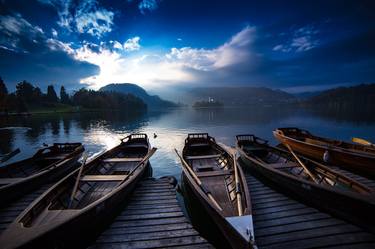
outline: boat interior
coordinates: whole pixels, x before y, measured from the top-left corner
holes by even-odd
[[[316,136],[305,130],[297,128],[281,128],[277,129],[277,130],[281,131],[283,135],[290,137],[297,140],[305,142],[311,144],[323,146],[328,146],[339,147],[343,149],[360,151],[362,152],[375,153],[375,148],[370,146],[351,143],[346,142],[342,141],[329,139],[321,137]]]
[[[238,214],[236,191],[234,171],[231,158],[227,153],[216,144],[214,139],[206,134],[189,134],[188,138],[187,138],[184,150],[184,158],[197,177],[199,178],[202,183],[204,189],[211,194],[222,209],[223,216],[227,217],[239,215]]]
[[[56,163],[64,159],[72,153],[76,149],[82,144],[76,143],[74,144],[54,144],[54,145],[40,150],[31,158],[18,162],[0,167],[0,186],[10,184],[18,181],[23,178],[31,176],[44,170]]]
[[[305,169],[293,156],[290,152],[274,147],[268,145],[266,141],[249,134],[248,136],[237,136],[237,141],[238,147],[244,151],[248,156],[253,158],[264,165],[283,172],[292,176],[304,179],[311,182],[315,182]],[[313,175],[318,184],[336,187],[342,189],[360,193],[368,193],[372,191],[364,186],[316,162],[299,157],[307,168]]]
[[[53,212],[41,212],[44,210],[52,211],[65,210],[79,210],[98,200],[112,191],[126,180],[136,176],[142,167],[138,167],[131,176],[127,176],[131,173],[147,154],[149,150],[147,135],[143,134],[130,135],[128,141],[122,143],[116,147],[97,157],[84,166],[82,174],[78,176],[79,169],[51,192],[41,201],[34,207],[35,212],[30,212],[30,215],[25,215],[22,222],[25,227],[41,224],[54,215]],[[73,188],[78,181],[77,189]],[[40,215],[34,215],[40,210]]]

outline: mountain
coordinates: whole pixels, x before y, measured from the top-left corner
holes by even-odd
[[[355,108],[368,109],[375,110],[375,84],[362,84],[356,86],[346,87],[342,87],[334,88],[329,90],[323,91],[319,94],[315,96],[311,97],[304,102],[305,105],[310,106],[317,106],[329,108]]]
[[[322,91],[306,91],[308,92],[293,93],[294,96],[299,99],[302,100],[308,99],[312,97],[316,96],[322,93]]]
[[[274,90],[269,88],[263,87],[211,87],[207,88],[195,88],[189,91],[190,101],[193,102],[197,101],[208,100],[208,98],[212,98],[213,100],[222,102],[226,106],[243,106],[256,104],[271,105],[283,104],[295,102],[296,98],[292,95],[283,91],[279,90]]]
[[[120,93],[128,94],[132,94],[140,98],[147,104],[149,110],[150,109],[156,109],[163,108],[174,107],[178,106],[175,103],[161,99],[159,96],[155,95],[150,95],[141,87],[135,84],[129,83],[120,83],[116,84],[109,84],[99,89],[99,91],[117,92]]]

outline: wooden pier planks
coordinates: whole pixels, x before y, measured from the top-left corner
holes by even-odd
[[[185,217],[179,204],[176,198],[176,193],[174,187],[170,184],[168,179],[146,179],[139,184],[131,197],[127,206],[111,225],[111,226],[100,235],[90,249],[103,248],[159,248],[163,247],[186,248],[213,248],[204,238],[203,239],[191,225]]]
[[[2,231],[6,229],[9,224],[15,220],[20,213],[33,201],[50,187],[53,185],[51,184],[46,184],[41,187],[35,191],[26,195],[15,201],[3,207],[0,207],[0,233],[1,235]]]
[[[310,248],[375,248],[375,235],[369,233],[358,227],[339,219],[333,217],[314,208],[305,205],[279,192],[274,190],[267,186],[247,172],[246,177],[250,192],[253,208],[253,213],[255,232],[255,238],[259,248],[291,248],[295,249]]]

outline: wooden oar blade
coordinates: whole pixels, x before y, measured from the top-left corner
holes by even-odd
[[[359,144],[365,145],[367,146],[371,146],[374,145],[370,142],[366,140],[361,138],[353,137],[352,140],[352,142]]]

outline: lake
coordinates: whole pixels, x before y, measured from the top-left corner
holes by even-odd
[[[235,135],[250,133],[269,140],[272,144],[276,144],[271,131],[278,127],[289,127],[294,126],[306,129],[315,134],[348,141],[354,136],[366,138],[371,141],[375,141],[375,120],[372,114],[365,115],[351,112],[328,113],[324,110],[314,111],[290,107],[260,107],[254,106],[250,108],[194,109],[189,108],[150,112],[144,115],[130,116],[119,112],[109,111],[93,113],[52,114],[44,115],[35,115],[28,117],[9,117],[0,119],[0,154],[6,153],[19,147],[22,152],[10,161],[15,161],[32,155],[44,143],[51,144],[55,142],[82,142],[88,154],[92,156],[104,150],[111,148],[119,143],[121,138],[130,133],[139,132],[148,133],[151,145],[159,148],[151,160],[154,178],[168,175],[172,175],[179,179],[181,171],[179,162],[174,152],[174,148],[182,150],[185,139],[188,133],[197,132],[206,132],[215,137],[218,142],[222,142],[228,145],[234,145]],[[157,137],[152,137],[155,132]]]

